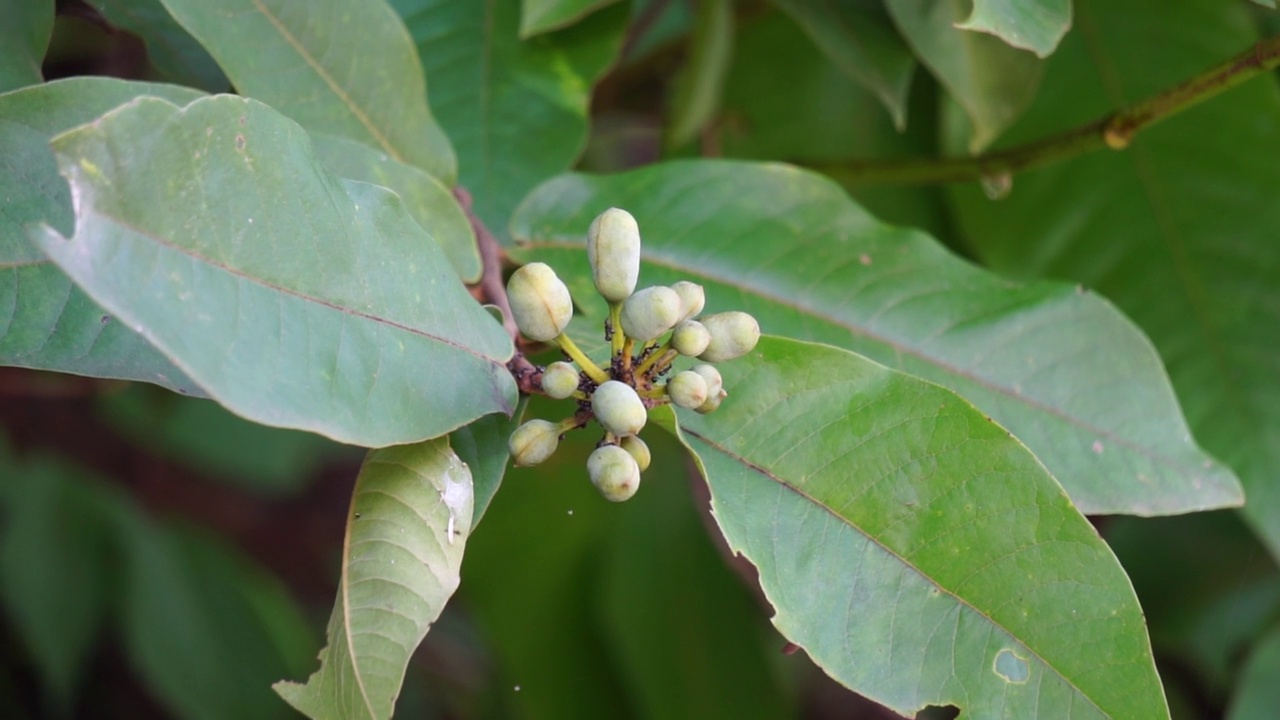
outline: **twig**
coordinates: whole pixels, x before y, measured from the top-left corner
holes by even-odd
[[[1266,73],[1280,66],[1280,35],[1261,41],[1248,50],[1197,75],[1161,93],[1117,111],[1086,125],[1006,150],[969,158],[928,158],[876,161],[862,161],[815,167],[848,185],[857,186],[892,184],[928,184],[1000,179],[1020,171],[1042,167],[1103,148],[1124,149],[1140,131],[1258,75]]]

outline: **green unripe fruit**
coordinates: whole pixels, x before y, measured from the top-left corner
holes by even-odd
[[[674,404],[682,408],[693,409],[697,408],[706,402],[709,396],[707,382],[700,374],[690,371],[682,371],[673,376],[667,383],[667,392],[669,397]]]
[[[544,392],[553,399],[564,399],[572,396],[578,388],[579,382],[579,373],[570,363],[559,361],[549,364],[542,376],[541,385]]]
[[[596,418],[607,431],[619,437],[637,434],[643,427],[647,419],[647,410],[635,390],[630,386],[618,381],[610,380],[600,385],[595,391],[592,397],[592,410]]]
[[[712,339],[705,351],[699,355],[700,359],[710,362],[719,362],[731,360],[750,352],[756,345],[760,337],[760,327],[755,318],[745,312],[731,311],[708,316],[701,319],[702,323],[710,333]]]
[[[691,371],[698,374],[703,377],[707,384],[708,394],[708,398],[717,397],[723,397],[723,380],[720,372],[713,366],[706,364],[698,364],[691,369]]]
[[[543,263],[535,262],[521,267],[513,273],[506,286],[514,321],[522,334],[534,341],[549,342],[561,334],[569,322],[573,311],[572,302],[568,289],[549,266]]]
[[[678,281],[670,287],[681,297],[683,310],[681,320],[687,320],[693,318],[702,312],[705,305],[705,293],[702,286],[688,281]]]
[[[680,296],[671,288],[660,286],[644,288],[627,298],[622,307],[621,316],[621,325],[626,336],[638,342],[647,342],[657,338],[667,332],[681,319],[683,306]]]
[[[620,303],[633,293],[638,279],[640,259],[640,236],[638,226],[633,216],[626,211],[618,208],[610,208],[597,217],[590,226],[588,232],[587,250],[594,283],[599,293],[607,300]]]
[[[694,357],[702,354],[709,345],[711,338],[710,332],[699,322],[695,320],[686,320],[675,326],[670,341],[672,347],[682,355]]]
[[[636,435],[624,437],[619,443],[622,448],[632,455],[636,461],[639,468],[640,472],[644,472],[649,467],[651,460],[651,454],[647,444]]]
[[[510,437],[508,445],[510,453],[516,466],[530,466],[542,463],[554,453],[558,445],[560,432],[557,424],[541,419],[534,419],[525,423],[515,430]]]
[[[592,452],[587,461],[587,469],[591,481],[605,498],[614,502],[622,502],[632,497],[638,488],[640,480],[640,469],[634,457],[624,449],[616,445],[605,445]]]
[[[702,414],[708,414],[717,410],[720,406],[725,396],[722,394],[709,396],[703,404],[695,408],[695,412]]]

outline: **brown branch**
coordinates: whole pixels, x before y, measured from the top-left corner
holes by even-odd
[[[1084,125],[1055,135],[1005,150],[969,158],[921,158],[879,161],[860,161],[828,166],[814,166],[845,184],[855,186],[890,184],[927,184],[1006,179],[1013,173],[1045,166],[1104,148],[1123,150],[1140,131],[1258,75],[1267,73],[1280,65],[1280,35],[1259,42],[1250,49],[1163,92]]]

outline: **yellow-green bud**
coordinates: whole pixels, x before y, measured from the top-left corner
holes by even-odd
[[[628,297],[622,306],[621,321],[622,329],[626,336],[638,342],[647,342],[657,338],[672,328],[681,318],[683,305],[680,296],[669,287],[656,286],[643,289]]]
[[[731,311],[703,317],[701,322],[711,334],[711,340],[707,348],[699,357],[708,362],[719,362],[731,360],[750,352],[756,345],[760,337],[760,327],[755,318],[745,312]]]
[[[670,287],[681,297],[683,310],[681,320],[687,320],[695,317],[702,312],[705,305],[705,293],[702,286],[688,281],[678,281]]]
[[[707,384],[708,393],[708,397],[723,397],[723,381],[721,373],[713,366],[708,364],[699,364],[690,369],[691,371],[698,374],[703,377]]]
[[[640,472],[644,472],[649,467],[651,460],[651,454],[647,444],[636,435],[624,437],[619,443],[622,448],[632,455],[636,461],[639,468]]]
[[[541,419],[534,419],[523,424],[513,432],[509,439],[508,448],[516,466],[530,466],[542,463],[554,453],[558,445],[560,432],[557,424]]]
[[[643,427],[647,419],[647,411],[637,393],[631,386],[618,381],[610,380],[600,385],[595,391],[592,397],[592,410],[596,418],[607,431],[619,437],[637,434]]]
[[[710,395],[703,404],[695,408],[695,412],[702,414],[708,414],[717,410],[720,406],[725,396],[722,394],[711,396]]]
[[[549,266],[543,263],[535,262],[523,266],[514,272],[506,285],[514,321],[522,334],[534,341],[548,342],[560,335],[569,322],[573,311],[571,298],[568,289]]]
[[[638,488],[640,480],[640,470],[637,462],[631,454],[617,445],[605,445],[592,452],[587,461],[588,473],[591,481],[605,498],[614,502],[622,502],[632,497]]]
[[[670,340],[672,348],[681,354],[687,356],[695,357],[702,354],[709,345],[711,338],[709,331],[699,322],[695,320],[686,320],[675,326]]]
[[[542,376],[541,385],[544,392],[553,399],[564,399],[570,397],[578,389],[579,381],[579,373],[570,363],[558,361],[549,364]]]
[[[682,371],[673,376],[667,383],[667,393],[673,403],[681,408],[694,409],[705,403],[709,396],[706,380],[698,373],[691,371]]]
[[[608,301],[621,302],[631,295],[637,283],[640,259],[640,236],[638,226],[633,216],[626,211],[618,208],[610,208],[597,217],[590,226],[588,232],[587,250],[594,283],[599,293]]]

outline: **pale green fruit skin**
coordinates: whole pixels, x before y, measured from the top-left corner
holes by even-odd
[[[641,471],[637,462],[631,454],[617,445],[605,445],[592,452],[587,461],[587,470],[592,483],[605,498],[613,502],[622,502],[634,496],[640,482]]]
[[[589,227],[587,249],[594,283],[598,292],[609,302],[621,302],[633,293],[638,279],[641,241],[638,225],[631,213],[618,208],[610,208],[597,217]]]
[[[722,393],[717,395],[709,396],[703,404],[693,409],[700,414],[708,414],[717,410],[720,406],[725,396]]]
[[[704,364],[699,364],[690,369],[691,371],[701,375],[707,383],[708,393],[708,397],[722,397],[723,393],[723,381],[721,373],[712,365]]]
[[[619,437],[623,437],[636,434],[643,428],[647,420],[647,411],[635,390],[630,386],[618,381],[610,380],[600,385],[595,391],[592,397],[592,409],[596,418],[607,431]]]
[[[680,407],[688,409],[696,409],[707,401],[709,394],[706,380],[698,373],[691,371],[682,371],[673,376],[667,383],[667,393],[673,403]]]
[[[543,391],[550,397],[554,399],[565,399],[572,396],[578,388],[579,382],[579,373],[573,365],[562,361],[550,363],[543,374],[541,383]]]
[[[621,308],[621,325],[626,336],[638,342],[647,342],[657,338],[667,332],[681,319],[683,305],[679,295],[669,287],[656,286],[643,289],[628,297]]]
[[[688,320],[695,317],[701,313],[705,306],[705,292],[702,286],[689,281],[679,281],[670,286],[681,298],[683,309],[682,320]]]
[[[506,286],[514,321],[522,334],[534,341],[549,342],[561,334],[571,318],[573,311],[572,302],[568,289],[549,266],[543,263],[535,262],[521,267],[513,273]]]
[[[731,311],[703,317],[701,322],[711,334],[711,340],[706,350],[698,356],[708,362],[721,362],[735,359],[751,351],[756,346],[761,334],[759,324],[753,316],[739,311]]]
[[[534,419],[523,424],[513,432],[509,439],[508,448],[516,466],[530,466],[542,463],[552,455],[557,448],[559,440],[559,430],[557,424],[541,419]]]
[[[636,461],[641,473],[647,470],[651,462],[651,453],[646,443],[636,435],[624,437],[619,443],[622,448],[632,455]]]
[[[695,320],[685,320],[675,326],[670,340],[672,348],[682,355],[693,357],[700,355],[705,351],[711,340],[710,332],[699,322]]]

